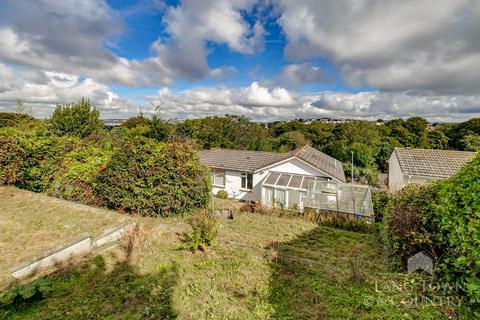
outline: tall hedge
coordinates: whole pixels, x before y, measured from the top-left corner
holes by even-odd
[[[443,275],[450,281],[455,281],[466,290],[471,299],[480,304],[480,153],[473,160],[464,167],[454,176],[443,184],[443,188],[439,191],[438,203],[435,207],[435,217],[434,222],[440,229],[436,240],[448,246],[448,250],[439,267]]]
[[[17,183],[23,176],[23,170],[25,159],[26,154],[24,146],[22,146],[20,139],[14,136],[0,136],[0,185],[9,185]]]
[[[108,207],[149,216],[169,216],[185,212],[191,209],[205,207],[209,201],[210,193],[210,181],[207,168],[201,165],[195,148],[189,141],[180,141],[164,143],[159,143],[150,139],[137,137],[126,142],[113,156],[109,164],[99,175],[95,183],[95,191]]]
[[[473,304],[478,304],[480,300],[480,154],[467,164],[455,175],[449,179],[418,185],[409,185],[391,197],[383,222],[384,227],[383,234],[387,252],[390,256],[394,257],[404,265],[410,256],[420,251],[424,251],[435,259],[435,274],[440,280],[455,284],[457,288],[461,288]]]

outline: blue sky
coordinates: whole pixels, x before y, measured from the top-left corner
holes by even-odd
[[[480,114],[480,40],[477,32],[480,28],[480,3],[472,0],[445,1],[419,0],[394,1],[356,0],[321,1],[317,0],[195,0],[172,1],[152,0],[60,0],[22,1],[6,0],[0,4],[0,110],[13,110],[17,98],[32,106],[33,113],[40,117],[49,116],[56,103],[71,103],[85,95],[99,107],[104,118],[123,118],[137,114],[139,109],[148,114],[158,113],[165,118],[187,118],[230,113],[243,114],[259,121],[298,118],[343,117],[365,119],[423,116],[433,121],[459,121]]]

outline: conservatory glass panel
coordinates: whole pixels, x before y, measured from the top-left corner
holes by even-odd
[[[273,172],[271,173],[270,174],[265,181],[265,185],[266,184],[274,185],[275,184],[277,180],[280,175],[281,174]]]

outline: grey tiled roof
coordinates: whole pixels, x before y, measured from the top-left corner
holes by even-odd
[[[251,172],[291,157],[290,153],[279,153],[243,150],[223,149],[214,148],[209,150],[203,150],[199,152],[200,159],[207,167],[239,171]]]
[[[280,153],[242,150],[222,149],[201,150],[199,153],[202,163],[211,168],[214,168],[248,172],[252,172],[292,157],[296,157],[306,162],[316,168],[341,181],[346,181],[341,162],[309,146],[304,147],[285,153]]]
[[[455,174],[465,164],[477,154],[475,152],[457,151],[445,150],[425,149],[395,148],[394,151],[400,165],[401,169],[404,174],[412,175],[447,178]]]
[[[308,163],[318,169],[339,180],[346,183],[346,180],[342,165],[342,163],[336,159],[325,154],[312,147],[308,145],[296,150],[295,151],[294,155],[298,158]]]

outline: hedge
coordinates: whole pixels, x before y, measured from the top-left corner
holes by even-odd
[[[169,216],[182,213],[195,208],[202,208],[206,206],[210,198],[210,180],[207,168],[201,165],[195,148],[189,141],[179,141],[164,143],[159,143],[147,138],[137,137],[126,142],[114,153],[110,162],[100,173],[95,183],[95,191],[108,207],[132,213],[153,216]]]

